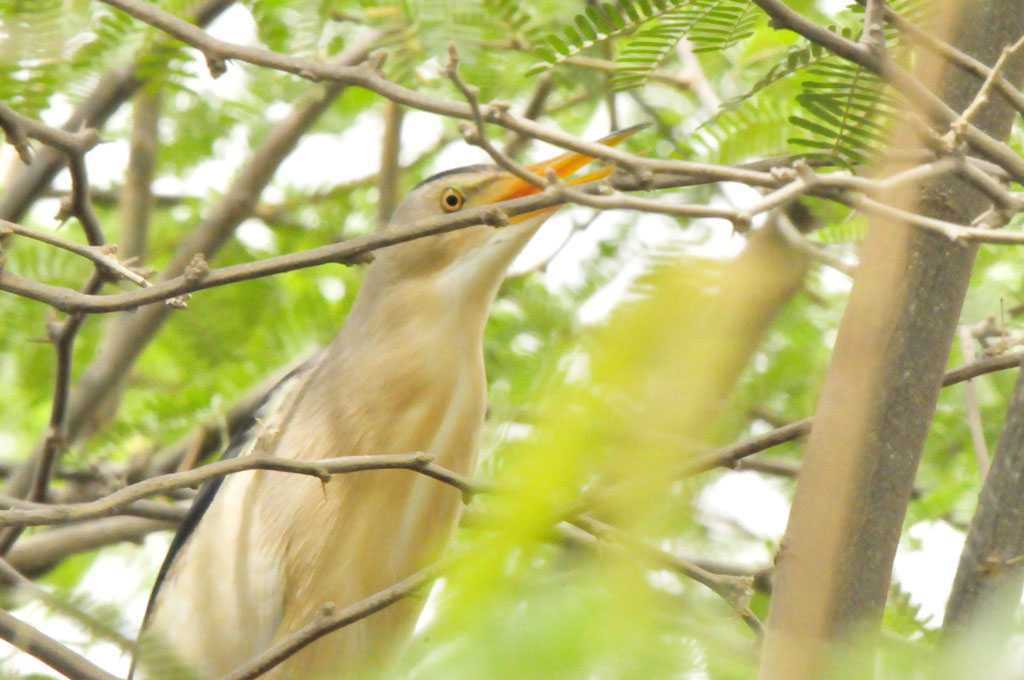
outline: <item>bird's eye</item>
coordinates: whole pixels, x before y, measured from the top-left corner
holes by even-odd
[[[453,212],[459,210],[463,205],[465,200],[463,194],[455,188],[449,187],[444,190],[441,195],[441,207],[447,212]]]

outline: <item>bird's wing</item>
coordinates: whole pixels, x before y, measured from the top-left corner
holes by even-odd
[[[290,404],[282,402],[289,402],[299,390],[295,389],[298,383],[303,382],[320,359],[321,353],[297,366],[270,389],[253,412],[235,431],[221,458],[225,460],[250,454],[266,429],[272,427],[273,415],[288,411]],[[161,587],[165,583],[175,561],[197,529],[205,513],[212,503],[222,485],[224,476],[211,479],[203,484],[178,528],[158,573],[148,601],[141,628],[144,630],[152,615]],[[132,679],[135,667],[134,658],[128,677]]]

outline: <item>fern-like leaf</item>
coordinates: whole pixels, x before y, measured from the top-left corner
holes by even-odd
[[[526,6],[519,0],[483,0],[483,6],[490,16],[498,18],[507,29],[513,41],[517,40],[529,45],[536,41],[538,29]]]
[[[576,15],[571,23],[556,31],[541,37],[536,53],[543,61],[532,67],[528,73],[533,74],[547,70],[595,44],[624,33],[661,16],[666,15],[685,2],[685,0],[619,0],[615,3],[603,2],[588,6],[586,11]]]
[[[35,117],[48,106],[50,96],[58,89],[66,72],[66,65],[62,57],[63,45],[69,34],[64,5],[60,0],[25,0],[9,4],[0,15],[0,53],[0,98],[21,113]]]
[[[878,77],[860,67],[834,57],[809,69],[810,79],[803,84],[803,91],[797,98],[801,112],[790,117],[790,122],[806,134],[790,138],[790,143],[810,150],[800,155],[811,158],[825,158],[849,166],[865,163],[869,152],[885,140],[886,121],[898,110],[898,104],[891,95],[883,90],[884,86]]]
[[[733,46],[753,34],[755,26],[764,16],[755,3],[745,0],[730,0],[710,3],[703,3],[711,6],[707,12],[696,22],[689,34],[689,38],[695,45],[694,52],[721,51]]]
[[[762,98],[752,100],[702,126],[690,137],[702,160],[724,163],[738,162],[752,156],[773,156],[787,153],[787,139],[790,133],[788,122],[793,110],[784,99]]]
[[[642,85],[678,42],[687,35],[695,44],[695,51],[721,51],[752,35],[754,26],[761,16],[757,6],[747,0],[690,0],[668,12],[658,20],[649,22],[626,41],[616,60],[616,68],[612,80],[612,87],[617,90],[628,89]]]
[[[824,61],[833,55],[820,45],[808,42],[801,42],[788,50],[781,62],[777,63],[761,78],[745,92],[724,102],[714,116],[703,123],[701,128],[714,126],[721,117],[738,108],[762,90],[786,78]]]

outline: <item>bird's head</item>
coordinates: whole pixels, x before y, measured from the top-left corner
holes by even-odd
[[[507,267],[543,222],[560,207],[554,206],[511,217],[509,225],[498,228],[480,225],[417,239],[386,248],[378,253],[378,259],[386,261],[393,277],[439,277],[451,280],[456,286],[497,286]],[[519,177],[493,165],[474,165],[438,173],[419,184],[396,209],[387,228],[392,231],[404,231],[416,229],[429,220],[478,207],[495,205],[505,201],[538,193],[541,189]],[[576,178],[569,177],[595,158],[570,151],[546,161],[526,166],[526,170],[542,178],[551,169],[570,186],[605,178],[611,171],[608,167]],[[635,133],[640,126],[615,133],[601,140],[605,145],[615,145]]]

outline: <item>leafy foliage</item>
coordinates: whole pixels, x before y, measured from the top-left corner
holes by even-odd
[[[702,126],[694,133],[692,140],[705,158],[721,162],[733,162],[756,155],[784,155],[788,147],[788,124],[792,109],[783,102],[765,98],[753,101],[726,114],[718,116]]]
[[[755,121],[772,125],[777,130],[788,129],[787,143],[806,150],[796,155],[850,167],[867,162],[871,150],[886,142],[886,133],[903,104],[894,92],[887,90],[875,75],[836,57],[820,46],[799,38],[774,60],[761,58],[755,62],[759,76],[755,82],[741,93],[725,101],[716,113],[700,126],[713,138],[721,141],[739,126]],[[854,4],[837,17],[842,25],[832,28],[848,39],[856,39],[862,23],[863,7]],[[889,5],[895,10],[917,22],[927,22],[929,15],[926,4],[915,0],[900,0]],[[885,27],[888,52],[895,59],[905,58],[907,50],[891,27]],[[779,84],[794,78],[800,93],[793,96]],[[780,107],[785,107],[789,112],[780,116]],[[776,115],[769,120],[768,111]]]
[[[734,680],[755,677],[756,655],[751,635],[716,596],[691,581],[640,564],[611,546],[595,551],[547,531],[553,522],[604,478],[646,474],[659,488],[634,501],[649,514],[631,529],[674,554],[707,557],[735,567],[770,565],[782,532],[746,523],[773,514],[764,497],[786,504],[794,484],[762,473],[725,471],[687,479],[668,479],[664,471],[696,447],[692,430],[619,427],[638,415],[685,413],[695,400],[681,378],[649,404],[632,391],[667,380],[650,356],[661,340],[673,366],[706,366],[708,354],[691,339],[711,326],[682,315],[664,326],[649,321],[604,355],[601,340],[619,328],[625,300],[653,300],[656,280],[686,260],[685,293],[656,299],[664,308],[721,289],[715,269],[743,240],[717,221],[617,216],[578,230],[553,262],[507,282],[485,330],[490,406],[479,473],[495,480],[526,471],[524,493],[511,500],[524,517],[486,530],[469,525],[456,538],[477,560],[448,580],[408,662],[408,677],[703,677]],[[623,126],[639,118],[634,101],[661,120],[632,150],[728,164],[766,155],[802,156],[849,168],[869,161],[902,102],[876,78],[787,32],[773,31],[753,3],[742,0],[627,0],[569,5],[554,1],[402,2],[249,0],[232,20],[250,21],[257,41],[275,50],[329,60],[369,26],[383,31],[387,76],[422,93],[452,98],[451,84],[439,73],[449,41],[459,44],[464,79],[520,111],[537,95],[540,70],[550,88],[541,123],[580,133],[601,124],[610,99]],[[130,63],[163,97],[155,187],[162,200],[154,207],[146,264],[160,270],[224,192],[225,180],[313,86],[296,78],[232,63],[223,79],[212,82],[194,51],[99,3],[23,0],[0,5],[0,99],[25,115],[52,117],[84,98],[109,69]],[[121,469],[204,427],[222,428],[225,410],[261,380],[334,337],[362,280],[360,270],[326,266],[200,292],[148,345],[93,432],[64,456],[64,470]],[[308,249],[371,231],[376,221],[379,98],[350,87],[295,152],[307,167],[282,169],[253,217],[218,255],[214,267]],[[850,282],[820,266],[776,320],[702,445],[724,445],[813,414]],[[29,454],[45,430],[52,397],[53,347],[43,341],[49,316],[40,304],[0,294],[0,402],[8,406],[0,426],[0,454],[12,461]],[[906,524],[943,523],[959,528],[970,517],[980,485],[959,387],[941,394]],[[964,313],[965,323],[1005,315],[1011,336],[1021,324],[1007,310],[1024,301],[1024,254],[982,250]],[[402,140],[402,184],[406,187],[465,160],[455,123],[410,112]],[[102,616],[110,605],[82,590],[91,567],[121,560],[118,569],[155,570],[132,546],[121,555],[109,548],[75,555],[41,581],[69,603]],[[2,253],[9,270],[56,286],[79,287],[91,269],[80,257],[21,239]],[[936,635],[907,582],[895,584],[884,621],[887,636],[926,654]],[[673,48],[686,37],[723,105],[717,111],[673,87],[645,87],[654,68],[679,73]],[[110,142],[89,155],[96,188],[120,190],[131,120],[120,113],[102,133]],[[825,225],[809,238],[853,254],[867,229],[864,218],[804,200]],[[1008,373],[975,379],[987,441],[997,439],[1014,377]],[[90,316],[76,345],[75,377],[95,359],[112,319]],[[789,0],[803,14],[857,38],[860,8],[828,15],[811,0]],[[708,501],[720,486],[753,478],[762,495],[723,509]],[[679,191],[680,201],[715,203],[744,201],[719,188]],[[112,241],[123,226],[116,204],[97,201],[98,216]],[[607,97],[609,71],[573,62],[587,53],[614,60],[610,83],[630,95]],[[51,199],[24,220],[39,229],[55,229]],[[798,466],[801,443],[774,448],[771,457]],[[137,606],[142,589],[110,599],[124,613]],[[60,479],[53,488],[68,495],[90,491]],[[470,509],[476,519],[497,506],[481,498]],[[910,677],[899,662],[883,669],[883,677]],[[752,609],[763,617],[770,596],[759,592]],[[891,55],[907,58],[896,36],[889,34]],[[888,4],[904,14],[927,2]],[[617,519],[633,517],[630,508],[606,508]],[[82,240],[73,221],[58,233]],[[180,14],[186,1],[157,3]],[[5,675],[29,677],[12,663]],[[582,402],[602,415],[589,421]],[[667,463],[650,466],[652,449]],[[119,628],[131,636],[137,620]]]
[[[790,139],[791,143],[813,150],[799,155],[806,157],[838,162],[849,167],[866,163],[868,150],[879,146],[885,142],[888,125],[895,113],[900,110],[899,104],[884,88],[879,78],[865,69],[833,58],[808,68],[810,77],[804,84],[804,91],[796,98],[801,107],[800,112],[790,117],[790,122],[801,129],[804,134]]]
[[[483,0],[483,5],[488,14],[499,18],[512,38],[513,42],[520,41],[528,45],[534,42],[537,37],[538,27],[528,5],[517,0]]]
[[[624,40],[616,59],[616,67],[612,84],[615,89],[627,89],[643,85],[656,66],[661,63],[675,45],[686,36],[695,44],[694,52],[720,52],[751,36],[755,25],[762,17],[757,6],[746,0],[690,0],[645,25],[634,34]]]
[[[4,41],[0,42],[0,99],[32,115],[37,115],[47,107],[50,96],[59,85],[63,68],[59,56],[67,37],[68,29],[63,4],[60,0],[28,0],[10,5],[0,18],[0,35],[5,35]]]
[[[819,45],[801,42],[789,48],[786,52],[783,60],[774,65],[755,83],[743,93],[732,98],[723,103],[715,117],[704,123],[704,127],[713,125],[717,118],[734,110],[761,91],[783,79],[831,57],[831,53]]]
[[[550,32],[541,39],[542,44],[537,47],[536,52],[546,63],[535,66],[533,70],[538,73],[562,62],[569,57],[611,37],[617,36],[660,16],[668,17],[678,6],[686,4],[687,0],[620,0],[614,4],[606,2],[590,4],[585,11],[578,14],[558,32]]]

